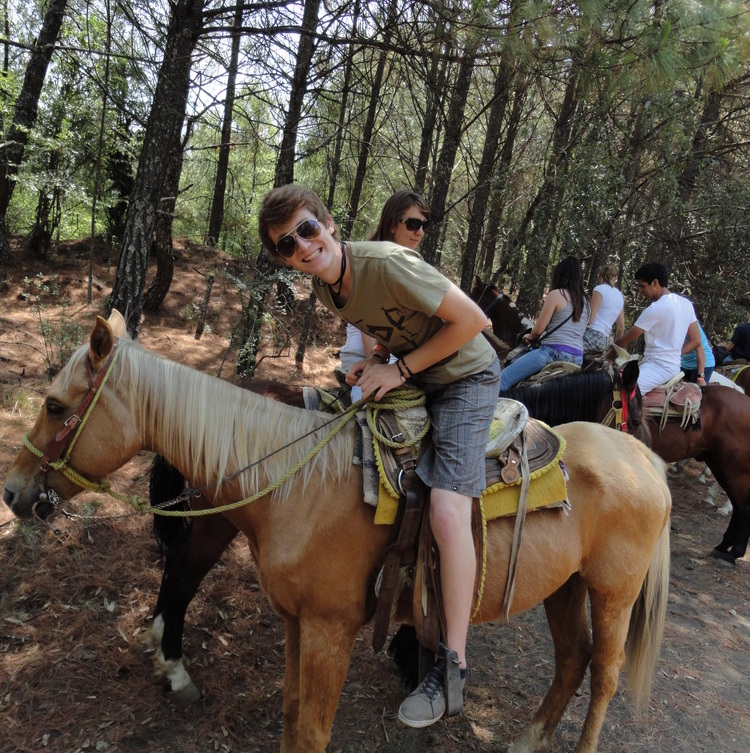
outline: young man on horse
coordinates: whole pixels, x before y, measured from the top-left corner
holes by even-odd
[[[641,393],[645,394],[676,376],[681,371],[681,355],[695,350],[701,343],[697,320],[692,303],[687,299],[668,290],[668,273],[665,265],[657,262],[651,262],[640,266],[635,275],[639,292],[651,303],[641,314],[632,327],[614,342],[623,348],[643,334],[645,341],[645,351],[640,363],[638,383]],[[703,362],[697,364],[697,374],[703,376]]]
[[[446,646],[458,654],[462,680],[466,673],[465,645],[471,610],[476,566],[471,526],[471,501],[485,490],[484,455],[498,394],[500,369],[496,354],[481,334],[487,320],[481,309],[450,281],[425,262],[416,252],[389,242],[342,242],[330,214],[316,193],[294,184],[273,189],[265,198],[258,218],[261,242],[279,262],[313,276],[313,290],[325,307],[375,338],[381,347],[399,356],[395,364],[384,363],[378,352],[351,367],[346,382],[360,386],[364,397],[379,398],[408,381],[425,390],[432,427],[432,444],[420,461],[416,472],[430,489],[430,521],[441,559],[441,584],[446,622]],[[426,727],[441,718],[446,710],[444,661],[439,660],[421,684],[401,705],[398,718],[411,727]]]

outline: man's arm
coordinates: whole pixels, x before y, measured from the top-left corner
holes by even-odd
[[[696,349],[697,377],[697,383],[705,386],[705,352],[702,344],[700,344]]]
[[[697,321],[693,321],[688,328],[686,339],[681,349],[681,354],[684,355],[697,349],[701,344],[700,332]],[[701,370],[699,367],[699,374]]]
[[[615,344],[622,348],[626,348],[628,344],[629,344],[643,334],[644,334],[644,330],[637,326],[633,325],[621,336],[615,340]]]

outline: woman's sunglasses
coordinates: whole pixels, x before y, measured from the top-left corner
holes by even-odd
[[[301,238],[305,240],[312,240],[319,237],[321,232],[321,227],[317,219],[313,218],[309,218],[304,220],[291,232],[281,237],[276,244],[275,252],[280,256],[284,258],[290,258],[295,252],[297,245],[297,238]]]
[[[415,232],[422,228],[426,232],[431,222],[430,219],[421,220],[415,217],[400,220],[400,222],[404,223],[407,230],[411,232]]]

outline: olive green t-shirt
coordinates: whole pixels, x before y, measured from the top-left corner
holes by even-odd
[[[329,287],[318,278],[313,278],[313,290],[324,306],[378,341],[399,357],[406,356],[433,336],[445,323],[435,314],[451,284],[449,280],[422,259],[418,253],[390,242],[368,242],[347,243],[350,254],[353,279],[351,292],[347,303],[339,308],[334,304]],[[495,351],[480,333],[465,344],[453,355],[415,375],[415,379],[426,384],[448,384],[486,369],[496,357]]]

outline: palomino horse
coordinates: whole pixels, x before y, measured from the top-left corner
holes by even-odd
[[[491,283],[485,283],[476,275],[470,296],[480,307],[492,323],[492,328],[494,335],[511,349],[518,344],[522,335],[533,328],[533,322],[519,311],[514,302],[495,285]]]
[[[246,536],[257,565],[259,584],[286,626],[286,666],[284,683],[282,751],[324,752],[356,635],[374,610],[373,586],[389,536],[387,528],[373,525],[373,510],[362,503],[361,473],[350,461],[355,443],[355,427],[348,423],[304,466],[313,444],[320,444],[328,417],[269,400],[148,353],[127,339],[123,317],[113,314],[108,322],[98,317],[88,344],[77,351],[49,389],[42,410],[8,473],[2,499],[19,518],[51,515],[55,496],[71,498],[80,490],[81,478],[90,486],[123,465],[142,448],[162,454]],[[639,441],[595,424],[576,423],[558,428],[568,444],[563,458],[569,477],[570,513],[559,509],[537,512],[527,518],[512,610],[516,614],[543,600],[555,647],[556,672],[550,690],[527,730],[510,750],[521,753],[548,749],[555,726],[591,665],[591,700],[577,748],[578,753],[595,751],[608,704],[616,689],[623,658],[627,659],[628,681],[637,703],[646,700],[660,644],[668,590],[670,498],[662,462]],[[487,576],[477,622],[500,619],[514,522],[503,518],[487,526]],[[167,667],[172,682],[186,679],[185,667]],[[297,464],[303,467],[279,486],[275,483]],[[590,600],[591,630],[587,620],[586,595]]]
[[[158,516],[154,518],[154,529],[165,557],[165,567],[153,618],[163,624],[162,645],[166,659],[177,662],[181,660],[184,623],[186,611],[201,582],[239,531],[224,516],[214,515],[194,519],[192,532],[184,518]],[[621,372],[612,367],[596,372],[575,374],[554,379],[534,387],[516,387],[507,395],[525,403],[533,416],[554,424],[566,423],[578,420],[600,423],[606,418],[619,398],[623,406],[622,418],[629,433],[649,445],[649,432],[642,423],[640,394],[637,390],[638,361],[628,361]],[[418,647],[416,633],[411,626],[402,625],[389,647],[407,684],[413,688],[419,680]],[[185,484],[184,476],[158,455],[151,471],[150,503],[161,506],[169,500],[179,499]],[[239,383],[243,388],[297,407],[304,407],[303,387],[266,380],[248,379]],[[193,684],[181,690],[173,699],[191,702],[200,698],[200,692]]]

